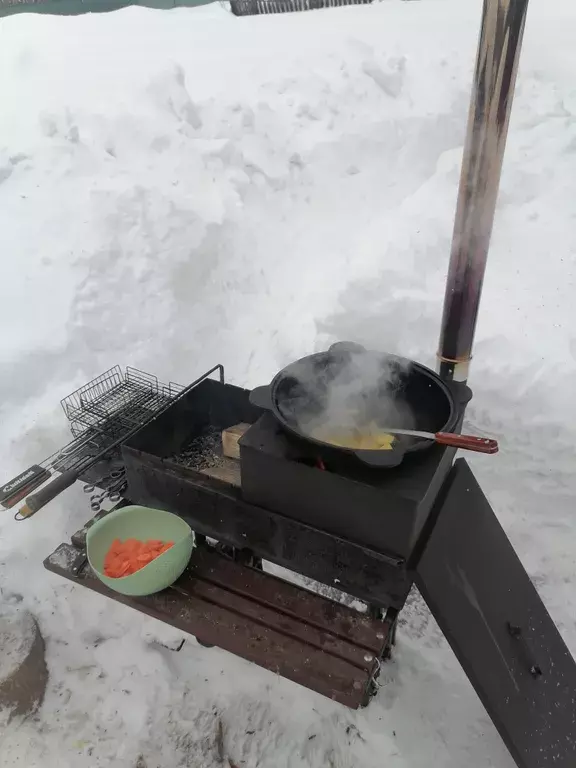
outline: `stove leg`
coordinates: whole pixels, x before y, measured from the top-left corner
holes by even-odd
[[[369,604],[367,608],[367,613],[370,619],[377,620],[382,620],[382,608],[378,606]]]
[[[392,655],[392,650],[396,643],[396,635],[397,623],[394,623],[390,630],[389,637],[388,641],[382,655],[382,661],[386,661],[391,659]]]
[[[387,628],[388,638],[382,657],[383,661],[391,659],[392,649],[396,642],[396,636],[399,611],[393,608],[389,608],[383,621]]]
[[[234,549],[234,560],[246,566],[254,568],[259,570],[263,570],[262,559],[254,554],[250,549],[245,548],[243,549]]]
[[[263,570],[262,559],[254,554],[251,549],[245,548],[240,549],[223,543],[217,543],[215,549],[222,554],[243,565],[261,570]]]
[[[391,637],[390,642],[392,646],[396,646],[396,637],[398,624],[397,620],[395,620],[390,633]]]

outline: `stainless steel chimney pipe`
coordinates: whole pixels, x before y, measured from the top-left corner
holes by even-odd
[[[528,0],[484,0],[481,28],[461,174],[444,305],[438,356],[440,376],[462,382],[467,380],[498,191],[527,9]]]

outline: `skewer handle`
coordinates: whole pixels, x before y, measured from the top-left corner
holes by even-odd
[[[10,509],[25,498],[33,491],[45,482],[52,476],[49,470],[45,470],[42,474],[36,475],[34,479],[15,493],[1,502],[2,506],[7,509]]]
[[[37,493],[27,497],[25,506],[21,508],[19,514],[23,517],[28,517],[35,513],[52,500],[63,491],[72,485],[78,478],[79,473],[77,469],[70,469],[61,474],[49,483]]]
[[[498,442],[492,439],[475,436],[439,432],[435,434],[435,439],[437,443],[466,450],[488,454],[493,454],[497,453],[499,449]]]
[[[46,479],[48,471],[41,465],[33,465],[26,470],[22,472],[14,478],[0,487],[0,502],[5,506],[4,502],[27,488],[31,491],[41,483],[36,481],[40,478],[42,483]]]

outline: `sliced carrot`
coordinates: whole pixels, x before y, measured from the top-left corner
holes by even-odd
[[[112,542],[113,543],[109,550],[107,554],[107,560],[113,560],[121,551],[121,543]]]
[[[124,541],[117,539],[113,541],[104,559],[104,574],[111,578],[118,578],[135,573],[172,547],[174,542],[164,542],[157,540],[142,541],[132,538]]]

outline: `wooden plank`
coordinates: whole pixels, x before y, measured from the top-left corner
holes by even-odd
[[[323,631],[327,632],[377,653],[381,650],[383,641],[381,624],[363,614],[315,593],[258,570],[245,567],[229,559],[220,557],[216,559],[208,549],[198,549],[190,566],[191,571],[216,584],[227,587],[238,594],[256,600],[263,606],[267,605],[289,616],[301,619]]]
[[[240,423],[223,430],[222,435],[222,445],[224,457],[240,460],[240,449],[238,442],[244,433],[248,430],[251,425],[247,423]]]
[[[296,640],[300,640],[320,650],[326,651],[355,665],[361,669],[365,668],[366,649],[338,637],[329,632],[320,630],[315,626],[266,606],[261,603],[199,579],[194,585],[192,590],[194,595],[218,606],[240,614],[254,622],[277,630]],[[182,590],[182,594],[186,595],[186,587],[175,587]]]
[[[233,590],[202,579],[200,575],[202,563],[193,557],[194,564],[174,586],[156,595],[139,598],[127,597],[111,591],[97,579],[88,566],[75,577],[72,568],[78,564],[78,549],[63,543],[44,563],[47,569],[191,634],[231,652],[355,709],[366,703],[371,681],[378,664],[373,655],[361,647],[354,649],[354,640],[345,640],[327,631],[322,632],[313,624],[279,610],[275,615],[273,608],[238,594]],[[213,578],[216,570],[215,559],[226,565],[230,562],[218,554],[209,552],[203,559],[204,567],[212,555],[209,577]],[[302,590],[305,594],[304,605],[310,610],[309,601],[313,598],[324,604],[325,599]],[[266,574],[260,575],[275,584],[282,581]],[[338,605],[336,611],[354,613],[351,609]],[[252,570],[232,562],[236,570]],[[381,652],[386,647],[387,637],[381,640]],[[300,588],[281,582],[293,590]],[[388,627],[383,622],[375,622],[381,627]],[[206,555],[199,548],[195,554]]]

